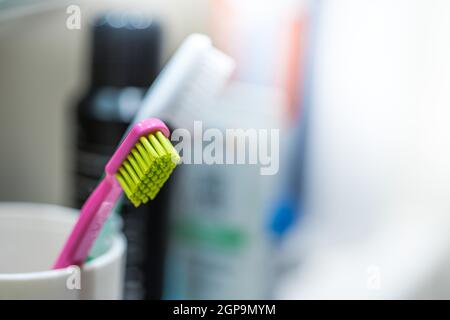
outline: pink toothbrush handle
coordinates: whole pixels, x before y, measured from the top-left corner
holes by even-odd
[[[141,137],[153,132],[160,131],[168,138],[170,133],[166,125],[160,120],[156,118],[148,118],[136,124],[128,134],[105,167],[106,176],[100,183],[82,207],[78,220],[53,268],[55,269],[67,267],[71,265],[81,265],[85,260],[90,250],[108,215],[113,208],[122,191],[121,186],[114,176],[139,139]]]
[[[64,246],[64,247],[52,269],[64,268],[73,265],[79,265],[83,264],[90,250],[108,215],[111,211],[123,191],[115,177],[107,175],[100,183],[89,197],[83,206],[77,222]]]

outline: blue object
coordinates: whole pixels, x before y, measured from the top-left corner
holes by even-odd
[[[291,227],[300,219],[303,214],[304,195],[303,188],[303,184],[305,165],[305,153],[307,149],[307,139],[308,129],[311,107],[311,90],[313,79],[313,67],[316,35],[321,1],[316,1],[311,3],[310,7],[311,17],[307,39],[308,43],[305,61],[304,89],[299,92],[304,92],[304,96],[300,99],[302,107],[295,126],[290,148],[290,152],[286,166],[287,170],[284,172],[285,178],[284,185],[281,189],[281,194],[275,204],[269,225],[271,233],[278,239],[282,238]]]

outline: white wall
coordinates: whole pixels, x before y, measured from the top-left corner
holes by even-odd
[[[365,236],[377,222],[381,221],[388,208],[403,202],[407,204],[414,202],[450,210],[450,41],[450,2],[443,0],[411,0],[381,1],[342,0],[338,1],[325,1],[320,19],[315,65],[310,150],[308,157],[310,166],[307,189],[310,195],[310,207],[317,221],[328,228],[325,237],[329,235],[332,239]],[[354,226],[350,230],[344,226]]]
[[[449,233],[450,217],[450,43],[450,2],[445,0],[324,0],[320,17],[314,68],[307,178],[305,187],[307,202],[305,216],[286,244],[286,257],[299,256],[299,267],[285,276],[277,291],[277,298],[431,298],[448,299],[450,290],[450,237]],[[372,286],[374,280],[380,282],[379,286]]]

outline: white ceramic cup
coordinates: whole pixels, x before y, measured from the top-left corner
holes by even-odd
[[[76,220],[78,214],[78,210],[52,205],[29,203],[0,203],[0,299],[121,299],[123,290],[126,243],[124,236],[120,234],[113,235],[110,246],[106,252],[86,263],[81,269],[73,267],[57,270],[51,270],[52,265],[56,259]]]

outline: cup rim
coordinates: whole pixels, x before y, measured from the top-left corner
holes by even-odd
[[[125,237],[121,234],[116,234],[112,239],[110,248],[104,253],[85,263],[81,268],[82,272],[90,272],[97,269],[100,269],[109,264],[122,254],[126,247]],[[0,282],[7,281],[17,281],[53,279],[67,276],[72,273],[72,266],[60,269],[55,269],[18,273],[0,273]],[[0,210],[8,207],[21,208],[27,207],[36,209],[36,205],[43,209],[59,210],[61,217],[75,217],[77,209],[51,204],[27,202],[0,202]],[[0,213],[0,215],[8,215],[8,213]]]

